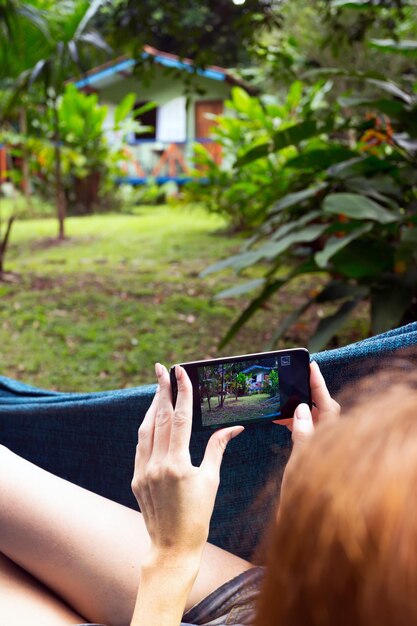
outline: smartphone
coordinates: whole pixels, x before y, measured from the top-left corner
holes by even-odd
[[[306,403],[311,407],[311,395],[309,381],[309,352],[304,348],[291,349],[227,357],[209,360],[181,363],[191,380],[193,388],[193,430],[212,430],[237,424],[246,425],[291,418],[298,403]],[[177,386],[175,374],[175,365],[170,371],[174,407],[177,399]]]

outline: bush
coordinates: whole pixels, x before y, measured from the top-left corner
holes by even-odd
[[[294,183],[294,177],[297,173],[287,167],[287,163],[297,156],[297,145],[302,141],[313,147],[317,133],[326,128],[329,111],[324,98],[331,84],[320,79],[314,86],[305,86],[299,80],[293,83],[286,98],[281,104],[277,98],[251,96],[239,87],[232,88],[231,99],[226,102],[226,114],[214,117],[211,138],[221,146],[222,160],[219,164],[202,143],[195,146],[195,159],[197,167],[193,172],[194,181],[185,185],[185,198],[187,202],[200,201],[212,212],[227,216],[232,231],[248,231],[262,224],[272,201],[285,194]],[[272,140],[274,149],[268,149]]]
[[[285,285],[301,274],[326,273],[329,281],[277,326],[271,342],[273,346],[287,330],[312,304],[328,302],[338,305],[335,313],[320,320],[308,346],[313,350],[321,349],[337,332],[361,301],[368,300],[371,306],[371,332],[378,333],[417,318],[417,95],[408,87],[378,78],[353,75],[354,79],[360,81],[361,91],[353,96],[340,98],[333,117],[327,116],[326,135],[321,120],[313,120],[309,114],[305,121],[286,128],[287,145],[292,145],[293,155],[286,159],[282,174],[287,183],[286,195],[278,189],[276,201],[268,207],[266,217],[254,232],[240,253],[208,268],[204,274],[231,267],[241,274],[253,267],[261,268],[263,276],[222,292],[216,297],[233,297],[259,290],[223,339],[220,345],[225,345],[240,328]],[[277,154],[277,133],[271,133],[267,140],[240,153],[238,164],[244,169],[258,160]],[[305,129],[308,124],[317,131],[296,141],[300,127]],[[290,266],[290,271],[283,277],[282,266]]]

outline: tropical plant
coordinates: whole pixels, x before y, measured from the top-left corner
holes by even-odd
[[[109,122],[108,107],[99,104],[97,95],[80,92],[73,84],[68,84],[57,106],[59,132],[61,139],[61,158],[63,187],[67,197],[72,196],[75,204],[85,212],[90,212],[102,193],[108,191],[114,184],[115,179],[121,175],[121,164],[124,158],[124,148],[127,135],[133,132],[138,133],[146,131],[147,127],[142,126],[134,118],[142,113],[144,109],[155,105],[149,103],[137,110],[133,111],[136,98],[134,93],[127,94],[115,109],[113,123]],[[54,161],[55,111],[48,109],[42,118],[37,117],[32,120],[32,126],[36,130],[37,139],[30,136],[21,138],[21,142],[32,152],[33,173],[43,180],[54,180]],[[113,136],[109,142],[109,134]]]
[[[335,116],[326,136],[316,136],[314,141],[299,142],[296,155],[285,163],[292,184],[287,193],[270,206],[266,220],[257,228],[240,253],[208,268],[204,274],[231,267],[242,274],[251,267],[263,268],[263,276],[223,291],[216,297],[233,297],[259,290],[222,340],[222,346],[269,300],[283,287],[300,275],[317,273],[328,277],[327,283],[308,296],[300,307],[279,323],[273,334],[271,345],[275,344],[295,321],[314,303],[333,303],[338,309],[320,321],[310,341],[311,350],[320,349],[335,335],[361,301],[368,300],[371,306],[371,333],[380,332],[417,318],[417,94],[410,89],[379,78],[353,75],[362,87],[361,93],[341,99],[339,103],[345,117]],[[276,151],[276,138],[272,136],[265,143],[248,149],[237,161],[241,168]],[[297,129],[297,125],[286,130],[290,134]]]
[[[62,176],[61,138],[59,129],[58,106],[60,97],[64,90],[65,82],[75,73],[86,70],[89,66],[85,55],[88,50],[109,52],[110,48],[99,34],[91,26],[91,22],[101,8],[104,0],[72,0],[58,5],[47,0],[26,5],[18,0],[12,0],[12,4],[21,10],[27,5],[32,13],[41,16],[46,28],[42,30],[38,27],[27,32],[28,25],[20,19],[17,23],[18,28],[10,32],[9,40],[5,41],[0,51],[2,61],[15,51],[19,63],[14,63],[10,68],[5,64],[1,76],[13,98],[8,100],[6,109],[9,113],[11,108],[15,104],[20,94],[33,92],[32,102],[36,101],[40,105],[46,103],[53,113],[54,135],[53,139],[54,151],[54,172],[57,212],[59,224],[59,238],[64,238],[64,224],[66,213],[66,204]]]
[[[196,180],[186,185],[185,200],[202,201],[210,211],[226,215],[233,231],[246,231],[263,223],[268,208],[276,198],[286,193],[293,183],[297,174],[285,165],[297,155],[297,145],[302,142],[313,145],[318,134],[325,131],[332,115],[325,103],[325,95],[332,84],[321,80],[311,87],[305,86],[298,80],[292,84],[284,101],[280,104],[277,98],[250,96],[244,89],[237,87],[232,89],[230,100],[226,102],[227,114],[214,117],[211,138],[222,147],[222,160],[219,164],[203,144],[195,146],[198,168],[192,173]]]
[[[269,374],[269,375],[264,381],[262,392],[267,393],[272,397],[277,396],[279,392],[279,376],[277,370],[272,369]]]

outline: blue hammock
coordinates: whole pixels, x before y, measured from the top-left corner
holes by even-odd
[[[53,473],[129,507],[138,508],[130,488],[138,427],[153,397],[155,386],[149,385],[117,391],[82,394],[53,392],[32,387],[8,378],[0,377],[0,442],[31,461]],[[245,558],[249,558],[258,544],[273,509],[281,473],[290,449],[290,434],[287,428],[266,424],[244,433],[229,444],[223,461],[221,482],[211,525],[209,541]],[[318,353],[312,356],[319,364],[333,395],[365,374],[372,374],[372,362],[380,368],[389,368],[392,355],[400,348],[417,345],[417,322],[342,348]],[[194,433],[191,442],[191,455],[194,463],[200,463],[208,437],[208,433]]]

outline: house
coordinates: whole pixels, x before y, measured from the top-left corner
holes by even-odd
[[[150,177],[159,182],[173,180],[178,183],[188,180],[193,154],[193,142],[203,143],[218,163],[222,158],[220,146],[209,139],[210,129],[213,123],[208,115],[221,114],[232,87],[237,84],[252,92],[249,87],[224,68],[213,66],[195,70],[192,61],[145,46],[143,56],[153,59],[154,67],[150,82],[142,80],[139,73],[135,72],[136,60],[126,57],[121,57],[91,70],[74,83],[80,89],[99,94],[100,103],[109,106],[109,128],[113,127],[112,122],[115,108],[127,93],[133,92],[137,94],[137,108],[148,102],[157,102],[157,107],[141,115],[139,119],[144,125],[154,127],[148,133],[130,137],[126,154],[125,175],[122,181],[132,184],[142,184]],[[184,79],[183,73],[195,74],[189,85]]]
[[[263,385],[270,373],[273,368],[259,365],[253,365],[241,371],[245,374],[248,379],[248,383],[249,389],[252,392],[258,391],[262,389]]]

